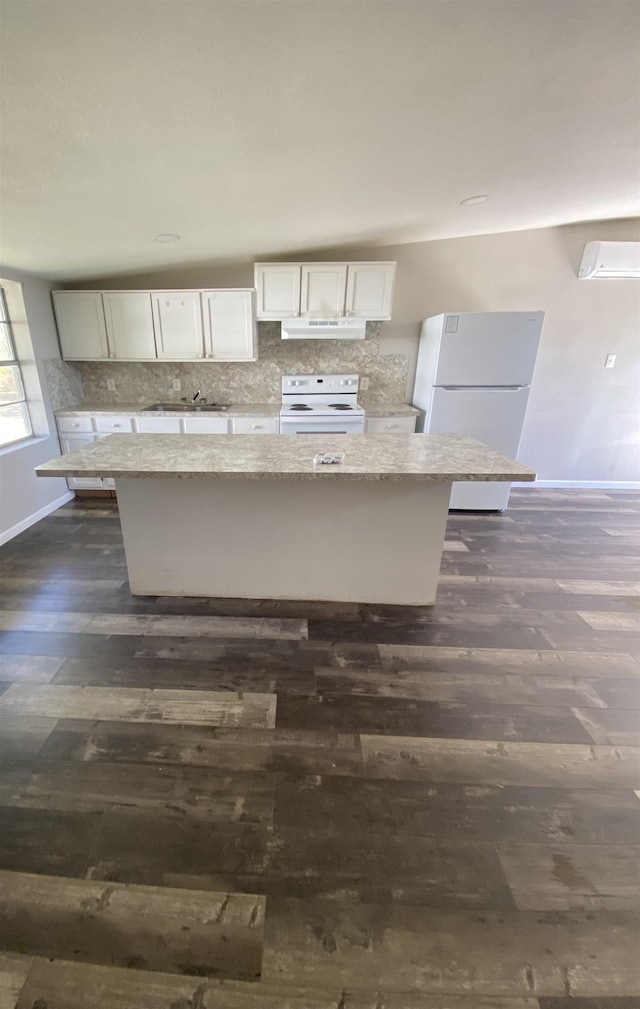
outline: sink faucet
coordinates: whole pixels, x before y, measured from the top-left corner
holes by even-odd
[[[196,402],[201,395],[201,391],[199,389],[192,398],[192,402]]]

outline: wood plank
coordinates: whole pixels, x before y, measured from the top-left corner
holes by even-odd
[[[621,677],[640,677],[640,665],[628,651],[614,653],[556,650],[481,648],[456,648],[402,644],[389,645],[380,643],[379,648],[382,663],[385,668],[481,673],[484,668],[489,672],[535,674],[596,678]]]
[[[54,631],[62,633],[79,632],[92,634],[149,635],[188,637],[243,637],[289,639],[302,639],[307,637],[307,624],[305,620],[238,617],[165,616],[144,614],[134,615],[106,613],[102,614],[65,612],[62,616],[58,611],[52,613],[36,611],[0,610],[0,629],[16,631]]]
[[[274,783],[272,774],[220,774],[208,769],[173,765],[81,763],[62,763],[40,760],[6,768],[0,767],[0,804],[13,807],[55,810],[66,812],[93,812],[114,811],[133,816],[147,814],[209,822],[234,822],[270,824],[272,820]]]
[[[26,950],[29,954],[195,976],[228,976],[253,980],[260,975],[265,903],[263,898],[253,895],[132,886],[105,885],[85,880],[61,879],[17,873],[0,872],[0,922],[6,945],[13,950]]]
[[[33,963],[33,958],[25,955],[0,952],[0,1009],[15,1009],[17,999]]]
[[[277,728],[300,729],[327,729],[340,732],[354,730],[363,733],[468,739],[505,740],[527,740],[543,742],[590,742],[591,738],[570,709],[559,707],[518,706],[507,704],[488,705],[435,702],[419,700],[336,693],[328,693],[313,697],[282,695],[278,703]]]
[[[607,790],[492,785],[472,785],[442,782],[371,779],[360,780],[318,775],[303,776],[279,774],[276,780],[274,820],[277,827],[299,827],[301,823],[309,833],[330,831],[342,834],[369,832],[396,836],[443,839],[451,841],[525,841],[552,844],[634,844],[640,836],[640,804],[632,790]]]
[[[584,678],[553,675],[523,675],[512,673],[492,673],[489,669],[478,672],[441,672],[409,669],[389,670],[352,669],[342,672],[330,667],[316,669],[318,689],[322,694],[361,695],[477,705],[481,707],[489,705],[531,705],[571,707],[606,707],[605,702],[594,685],[598,682]]]
[[[555,912],[551,914],[522,911],[451,912],[422,908],[271,898],[265,933],[263,980],[268,983],[302,984],[312,977],[317,985],[339,984],[346,988],[378,985],[393,991],[415,990],[423,994],[467,994],[512,996],[541,995],[640,995],[640,981],[637,970],[637,915],[626,912]]]
[[[48,685],[13,684],[0,698],[0,714],[27,716],[44,716],[63,718],[82,718],[144,722],[239,726],[271,729],[275,723],[276,696],[272,694],[249,693],[241,695],[230,692],[153,690],[129,688],[87,687]]]
[[[451,782],[471,784],[541,786],[572,788],[620,789],[640,787],[640,749],[636,747],[619,747],[590,745],[418,738],[371,735],[362,735],[361,739],[366,775],[373,778]]]
[[[597,631],[625,631],[636,632],[640,630],[640,613],[626,612],[603,612],[579,611],[578,616],[582,618],[591,628]]]
[[[638,908],[640,895],[640,846],[572,844],[557,846],[521,843],[500,843],[496,848],[517,908],[529,910],[562,910],[633,911]]]
[[[291,773],[362,776],[363,766],[359,738],[356,734],[285,730],[238,729],[73,720],[62,720],[41,752],[41,756],[48,759],[94,761],[178,764],[209,768],[230,772],[286,771]]]
[[[0,710],[0,759],[28,756],[37,754],[57,724],[58,719],[54,717],[40,716],[23,716],[10,714]]]
[[[573,711],[585,730],[593,741],[598,744],[609,744],[615,746],[640,746],[640,715],[637,710],[616,708],[594,709],[574,708]]]
[[[229,980],[189,979],[169,974],[150,974],[146,971],[36,959],[29,980],[15,1009],[40,1009],[46,1005],[54,1009],[178,1009],[244,1009],[370,1009],[539,1009],[536,998],[515,998],[417,995],[413,993],[363,992],[346,991],[334,986],[328,988],[285,986]]]
[[[19,682],[46,683],[50,682],[64,663],[64,658],[49,656],[8,655],[0,657],[0,680],[7,682]]]

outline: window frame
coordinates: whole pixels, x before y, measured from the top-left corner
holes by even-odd
[[[33,426],[21,365],[17,353],[12,323],[7,302],[4,286],[0,281],[0,332],[5,332],[9,350],[13,356],[6,358],[0,358],[0,368],[7,367],[17,368],[19,381],[22,392],[22,396],[10,401],[0,403],[0,418],[2,408],[22,404],[25,410],[29,431],[18,438],[7,441],[0,441],[0,451],[30,439],[34,437]]]

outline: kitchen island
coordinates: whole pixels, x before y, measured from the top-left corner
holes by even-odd
[[[459,435],[299,435],[126,435],[113,435],[36,468],[40,477],[112,477],[115,482],[132,594],[156,595],[321,600],[427,606],[435,601],[452,481],[533,481],[535,472],[470,438]],[[320,453],[344,453],[344,461],[323,466],[313,460]]]

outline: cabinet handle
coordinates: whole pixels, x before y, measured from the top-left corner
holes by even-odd
[[[72,425],[72,427],[79,427],[79,422],[73,422]]]
[[[385,424],[385,429],[389,430],[394,429],[399,425],[393,424],[387,424],[386,426]]]
[[[251,429],[258,430],[262,429],[263,426],[259,424],[253,424]]]

